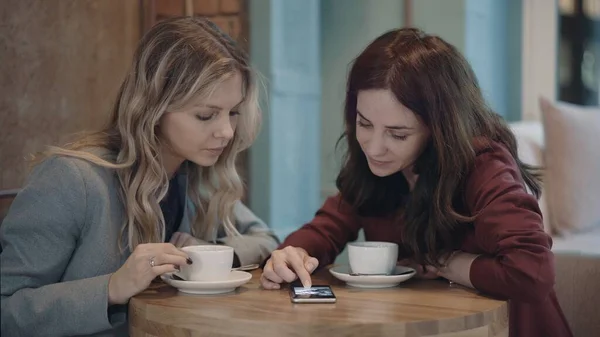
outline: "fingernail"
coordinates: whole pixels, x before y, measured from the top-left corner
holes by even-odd
[[[303,283],[304,288],[311,288],[311,282],[307,281],[309,282]]]
[[[192,261],[191,258],[188,257],[186,260],[187,264],[190,265],[194,262]]]
[[[308,270],[312,271],[314,269],[314,265],[313,264],[309,262],[310,263],[306,263],[305,268]]]

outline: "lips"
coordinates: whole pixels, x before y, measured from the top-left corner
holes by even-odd
[[[206,150],[214,154],[218,155],[222,153],[225,148],[226,147],[222,147],[218,148],[215,148]]]
[[[370,162],[376,165],[385,165],[390,163],[390,161],[381,161],[370,158],[368,158],[369,162]]]

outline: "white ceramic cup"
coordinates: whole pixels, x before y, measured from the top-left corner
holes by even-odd
[[[354,242],[348,244],[348,252],[350,268],[353,273],[364,274],[388,274],[392,273],[396,265],[398,256],[398,247],[397,243],[373,241],[368,241],[364,242]]]
[[[179,276],[188,281],[216,281],[227,280],[231,272],[233,261],[234,251],[232,247],[216,245],[196,245],[183,247],[182,250],[189,256],[192,261],[192,265],[187,265],[181,266],[180,272],[175,273]]]

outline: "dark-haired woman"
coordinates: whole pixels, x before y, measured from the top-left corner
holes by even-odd
[[[299,279],[306,285],[311,285],[310,275],[317,267],[331,264],[348,242],[355,240],[361,227],[368,241],[394,241],[400,245],[399,263],[415,267],[420,277],[431,278],[442,277],[496,297],[510,300],[510,337],[560,337],[572,335],[554,292],[554,263],[550,237],[543,231],[541,214],[536,197],[541,193],[539,176],[534,169],[518,160],[515,138],[501,118],[486,104],[471,66],[457,49],[438,37],[427,35],[417,29],[399,29],[384,34],[372,42],[354,61],[348,79],[345,106],[345,131],[341,138],[347,146],[345,160],[336,182],[340,194],[328,199],[312,221],[290,235],[265,263],[261,282],[265,289],[278,289],[281,283]]]

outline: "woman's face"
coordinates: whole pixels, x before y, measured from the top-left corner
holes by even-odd
[[[205,168],[214,165],[225,148],[232,139],[236,129],[239,114],[237,110],[243,99],[242,76],[237,72],[219,84],[210,96],[200,104],[180,112],[166,112],[161,119],[160,126],[160,133],[165,143],[163,154],[166,165],[178,167],[185,159]],[[173,169],[167,167],[167,171]]]
[[[357,101],[356,138],[366,156],[370,170],[376,176],[385,177],[401,171],[411,174],[413,165],[425,148],[430,135],[430,131],[411,110],[401,104],[390,90],[379,90],[363,90],[358,92]]]

